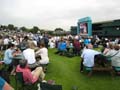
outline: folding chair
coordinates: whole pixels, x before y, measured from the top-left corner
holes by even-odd
[[[23,77],[23,73],[21,72],[16,72],[16,77],[15,75],[16,81],[16,90],[33,90],[33,88],[35,84],[34,82],[34,84],[30,83],[25,83]],[[22,87],[18,89],[18,82],[21,86]]]
[[[3,69],[0,69],[0,76],[6,80],[4,81],[8,81],[6,82],[10,83],[9,73]]]

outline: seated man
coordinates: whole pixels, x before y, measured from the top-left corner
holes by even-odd
[[[23,53],[24,58],[27,60],[28,64],[29,67],[33,69],[37,67],[38,65],[35,58],[35,53],[34,48],[33,50],[30,44],[28,44],[27,47],[28,48],[24,50]]]
[[[2,77],[0,77],[0,90],[14,90]]]
[[[82,72],[83,71],[83,68],[85,66],[85,67],[93,67],[94,66],[94,56],[101,53],[100,52],[91,49],[93,49],[93,45],[89,44],[86,46],[86,49],[83,50],[82,54],[81,54],[82,61],[81,61],[81,67],[80,70]],[[83,66],[83,65],[85,65]]]
[[[64,39],[62,37],[61,40],[58,44],[58,52],[60,55],[64,55],[66,51],[67,45]]]
[[[20,64],[17,66],[16,71],[17,72],[22,72],[23,74],[23,78],[26,83],[35,83],[39,78],[43,80],[45,76],[44,71],[43,73],[42,67],[37,67],[35,70],[31,71],[27,64],[27,60],[20,60]]]
[[[10,65],[12,63],[12,59],[14,56],[13,57],[13,53],[15,50],[15,45],[14,44],[10,44],[9,43],[8,48],[9,49],[5,50],[4,57],[4,63]]]
[[[10,67],[8,69],[10,70],[7,70],[11,72],[12,75],[14,71],[13,65],[14,63],[13,59],[15,56],[15,54],[13,53],[15,50],[15,45],[14,44],[10,44],[9,43],[8,48],[9,49],[5,50],[4,57],[4,63]]]

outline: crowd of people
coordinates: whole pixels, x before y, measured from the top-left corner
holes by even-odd
[[[94,49],[92,44],[91,43],[86,45],[83,50],[81,56],[82,59],[81,64],[80,71],[83,72],[83,68],[85,67],[92,68],[94,67],[96,62],[98,63],[96,64],[101,64],[101,66],[105,67],[105,64],[109,62],[110,62],[111,69],[112,67],[113,69],[116,73],[118,75],[120,75],[120,44],[118,43],[108,41],[102,44],[102,46],[103,46],[101,50],[99,51]]]
[[[23,78],[26,83],[34,83],[38,81],[38,80],[43,81],[45,78],[45,71],[43,67],[43,65],[49,64],[48,49],[48,41],[47,36],[44,35],[41,39],[41,41],[37,34],[34,35],[30,33],[11,33],[10,35],[6,35],[2,34],[0,36],[0,41],[1,41],[0,45],[0,49],[3,54],[3,58],[0,58],[3,60],[0,63],[2,65],[4,65],[4,67],[7,67],[7,71],[11,74],[9,75],[16,75],[17,72],[22,72],[23,74]],[[5,78],[0,75],[1,78],[0,79],[1,81],[0,82],[3,82],[4,84],[1,84],[1,88],[3,88],[3,90],[7,90],[9,89],[4,89],[4,85],[5,84],[5,86],[7,82],[3,79]],[[13,90],[12,86],[9,90]]]
[[[9,70],[11,75],[15,75],[16,72],[21,72],[23,73],[24,81],[28,83],[34,83],[38,80],[42,80],[41,81],[45,79],[45,71],[43,67],[41,66],[44,65],[49,64],[50,60],[49,62],[48,48],[56,48],[57,52],[55,52],[56,54],[63,55],[68,55],[68,53],[70,53],[75,56],[81,56],[82,60],[81,63],[81,67],[80,69],[82,73],[84,66],[87,67],[93,67],[94,65],[94,57],[97,55],[102,54],[105,56],[111,56],[111,66],[114,68],[120,68],[120,38],[113,39],[101,38],[101,39],[96,36],[90,37],[82,37],[78,35],[74,36],[70,35],[64,36],[51,36],[47,34],[46,33],[42,35],[38,34],[26,33],[20,32],[18,33],[14,32],[16,33],[7,34],[3,35],[5,34],[1,33],[0,38],[0,48],[1,52],[4,52],[4,56],[3,61],[5,65],[9,67],[8,70],[8,72]],[[95,48],[101,48],[102,45],[102,49],[99,51],[92,49]],[[0,82],[3,82],[2,77],[0,77],[1,81]],[[120,74],[120,70],[116,73]]]

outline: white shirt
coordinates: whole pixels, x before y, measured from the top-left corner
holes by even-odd
[[[9,40],[10,39],[6,38],[4,40],[4,45],[8,45],[9,44]]]
[[[50,44],[49,42],[50,48],[55,48],[55,43],[54,42],[50,42]]]
[[[35,53],[33,49],[27,48],[29,49],[24,50],[23,53],[23,54],[25,58],[28,62],[28,64],[32,64],[36,62],[35,55]]]
[[[116,51],[118,50],[111,49],[113,50],[107,51],[109,52],[105,55],[109,57],[110,55],[111,57],[112,63],[111,61],[112,66],[119,67],[120,67],[120,50]]]
[[[37,47],[37,41],[33,40],[33,42]]]
[[[48,50],[48,49],[44,47],[40,49],[36,52],[36,54],[41,56],[41,60],[39,61],[41,61],[45,64],[49,63]]]
[[[94,56],[98,54],[100,54],[100,52],[90,49],[84,49],[82,55],[81,53],[81,57],[82,57],[84,61],[83,62],[84,65],[88,67],[93,67],[94,65]]]

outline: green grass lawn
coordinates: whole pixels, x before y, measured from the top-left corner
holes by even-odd
[[[56,84],[59,84],[63,86],[63,90],[72,90],[73,85],[78,87],[78,90],[120,90],[120,76],[118,76],[112,77],[110,73],[101,72],[97,73],[92,73],[94,74],[90,77],[87,76],[87,73],[81,73],[80,70],[80,57],[76,56],[76,57],[69,58],[64,56],[61,56],[54,54],[56,51],[56,49],[49,49],[49,53],[50,63],[47,68],[46,78],[44,79],[49,80],[55,80]],[[10,76],[11,81],[11,85],[15,88],[15,80],[14,76]],[[33,90],[36,90],[34,87]]]
[[[78,90],[119,90],[120,86],[120,77],[117,76],[113,77],[112,77],[110,73],[101,72],[97,73],[92,73],[94,74],[90,77],[87,76],[87,73],[80,73],[80,57],[76,57],[70,58],[64,56],[60,56],[53,53],[57,51],[54,49],[49,49],[49,54],[50,62],[52,62],[48,65],[48,69],[46,75],[46,80],[53,79],[51,80],[55,80],[56,84],[61,84],[63,86],[63,90],[72,90],[73,85],[78,87]]]

